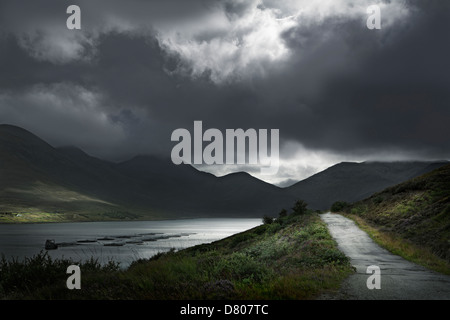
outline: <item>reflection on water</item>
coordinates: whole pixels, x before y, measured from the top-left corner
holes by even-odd
[[[20,259],[33,256],[43,250],[47,239],[52,239],[58,245],[58,249],[47,251],[52,258],[70,258],[77,262],[94,257],[102,264],[112,260],[119,262],[121,267],[126,268],[132,261],[143,258],[149,258],[159,252],[164,252],[173,248],[177,250],[205,243],[209,243],[249,229],[261,224],[261,219],[186,219],[184,220],[145,221],[64,223],[0,225],[0,253],[8,259],[13,257]]]

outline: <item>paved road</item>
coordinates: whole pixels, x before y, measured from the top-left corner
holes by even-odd
[[[326,222],[331,234],[338,244],[340,250],[351,259],[351,263],[356,269],[356,273],[350,276],[344,283],[340,291],[335,294],[323,295],[318,299],[329,299],[388,300],[450,300],[450,276],[442,275],[412,263],[378,246],[365,232],[358,228],[353,221],[338,214],[327,213],[319,216]],[[380,289],[368,289],[367,280],[373,273],[366,273],[368,266],[377,265],[380,269]]]

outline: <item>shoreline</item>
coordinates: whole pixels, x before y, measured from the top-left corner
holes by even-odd
[[[198,219],[262,219],[262,217],[244,216],[231,216],[212,216],[214,217],[206,216],[185,216],[177,217],[155,218],[150,218],[150,217],[135,219],[105,219],[97,220],[99,219],[89,220],[73,220],[51,221],[2,221],[0,217],[0,225],[21,225],[44,224],[67,223],[81,223],[104,222],[136,222],[143,221],[141,222],[160,221],[187,220]]]

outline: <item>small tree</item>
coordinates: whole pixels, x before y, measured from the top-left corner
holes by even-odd
[[[287,210],[283,208],[279,213],[279,218],[282,218],[287,216]]]
[[[297,200],[293,208],[292,208],[294,212],[293,213],[298,215],[305,214],[307,211],[307,203],[303,200]]]
[[[272,224],[274,219],[273,218],[266,215],[264,215],[262,220],[263,222],[263,224]]]
[[[347,202],[343,201],[337,201],[333,203],[330,209],[331,212],[340,212],[346,209],[349,205]]]

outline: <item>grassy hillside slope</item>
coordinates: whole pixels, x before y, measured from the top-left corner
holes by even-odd
[[[413,260],[428,260],[426,256],[430,254],[438,257],[444,261],[444,265],[450,266],[450,165],[446,165],[431,172],[379,192],[364,200],[356,202],[346,207],[344,211],[360,223],[376,238],[381,241],[392,250]],[[416,248],[417,250],[407,249],[408,245]]]

